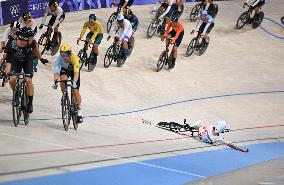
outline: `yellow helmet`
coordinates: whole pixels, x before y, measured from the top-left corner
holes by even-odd
[[[60,52],[70,52],[71,54],[72,49],[70,45],[68,44],[62,44],[60,47]]]

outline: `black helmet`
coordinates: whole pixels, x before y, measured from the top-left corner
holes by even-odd
[[[14,21],[10,24],[10,28],[15,28],[20,29],[20,25],[21,26],[19,22],[18,21]]]
[[[22,18],[25,20],[32,19],[32,16],[30,12],[25,12],[22,14]]]
[[[53,6],[57,7],[58,5],[58,4],[57,0],[50,0],[48,4],[49,7]]]
[[[96,15],[94,14],[90,14],[89,17],[89,21],[91,19],[95,21],[96,21]]]
[[[173,23],[177,23],[179,19],[177,16],[173,16],[172,15],[171,20]]]
[[[34,32],[31,28],[27,27],[23,27],[19,29],[16,34],[17,36],[20,40],[24,40],[28,41],[31,37],[33,37],[35,33]]]

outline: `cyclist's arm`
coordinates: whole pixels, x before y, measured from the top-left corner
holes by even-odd
[[[167,26],[166,30],[163,36],[166,37],[167,37],[168,34],[172,26],[172,23],[169,23]]]
[[[56,14],[56,19],[53,25],[53,29],[59,24],[60,18],[63,13],[63,11],[61,7],[57,7]]]
[[[122,10],[126,8],[127,5],[129,0],[125,0],[125,2],[122,7]]]
[[[257,5],[258,4],[260,0],[256,0],[251,6],[253,6],[253,7]]]
[[[71,62],[73,66],[74,74],[74,78],[73,80],[76,84],[79,78],[79,73],[80,67],[79,60],[80,60],[78,56],[74,54],[72,54],[71,57]]]
[[[202,34],[205,34],[207,30],[212,23],[208,22],[210,23],[207,23],[204,29]]]
[[[246,3],[247,3],[251,0],[246,0],[245,4]]]
[[[1,43],[1,47],[3,48],[4,47],[6,42],[7,42],[8,37],[11,31],[11,29],[12,28],[8,27],[5,32]]]
[[[171,9],[171,5],[168,5],[167,9],[165,11],[160,17],[164,17],[170,10]]]
[[[202,22],[200,19],[196,25],[193,30],[196,31],[199,26]]]
[[[49,11],[49,7],[47,6],[45,10],[45,12],[41,22],[41,24],[44,24],[48,15]]]
[[[61,66],[62,60],[61,56],[57,56],[57,57],[54,63],[54,81],[58,80],[60,76]]]
[[[96,38],[98,34],[102,32],[102,27],[98,24],[96,27],[94,33],[93,31],[93,36],[91,37],[91,41],[92,41]]]
[[[82,38],[86,32],[88,27],[87,26],[87,21],[84,25],[80,34],[80,38]]]

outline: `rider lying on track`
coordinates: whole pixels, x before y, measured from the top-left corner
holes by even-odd
[[[206,10],[202,10],[199,17],[200,17],[199,21],[194,28],[191,33],[192,34],[196,31],[199,26],[199,34],[202,34],[204,37],[207,43],[208,41],[209,43],[209,37],[208,35],[211,31],[214,26],[214,19],[210,16]]]
[[[25,79],[27,87],[27,93],[29,101],[27,108],[28,113],[32,113],[33,111],[33,102],[34,88],[32,80],[33,74],[33,50],[36,49],[36,45],[35,41],[33,37],[35,33],[34,32],[31,28],[27,27],[24,27],[20,29],[16,32],[17,38],[12,41],[11,46],[7,46],[7,62],[9,62],[13,65],[11,71],[15,73],[21,73],[23,69],[25,75]],[[9,82],[12,89],[16,88],[15,87],[16,82],[16,78],[15,76],[11,76]]]
[[[54,31],[52,40],[54,44],[54,45],[58,45],[58,36],[60,23],[65,19],[65,14],[61,7],[59,5],[57,1],[55,0],[50,0],[50,1],[47,6],[45,11],[44,16],[42,19],[41,25],[40,25],[39,29],[42,29],[49,13],[50,14],[52,15],[50,19],[48,24],[52,29],[49,30],[49,34],[51,34],[53,28]]]
[[[72,85],[72,90],[75,96],[75,99],[76,105],[78,109],[77,123],[82,123],[83,119],[81,109],[81,96],[79,91],[80,85],[80,80],[79,67],[80,69],[79,59],[77,55],[72,53],[72,49],[70,45],[66,44],[62,44],[60,47],[60,54],[56,59],[54,65],[54,80],[55,82],[60,79],[60,81],[66,80],[70,77],[73,82]],[[64,83],[60,83],[61,91],[64,92],[65,88]],[[53,85],[53,88],[56,89],[58,84],[54,83],[57,85]]]
[[[97,62],[98,51],[98,47],[100,44],[102,40],[103,36],[103,28],[100,22],[96,19],[96,15],[94,14],[90,14],[89,17],[89,21],[85,22],[85,23],[82,30],[80,34],[80,36],[77,40],[77,42],[79,42],[87,31],[87,28],[91,31],[87,34],[86,39],[89,43],[92,43],[94,41],[93,45],[93,49],[92,51],[94,55],[94,60],[92,60],[92,64],[95,65]]]
[[[204,142],[209,144],[213,144],[218,143],[223,144],[232,148],[236,150],[238,150],[242,152],[247,152],[250,150],[241,148],[227,141],[222,137],[221,138],[220,133],[224,133],[227,126],[227,125],[226,121],[222,120],[223,121],[218,121],[218,123],[213,125],[206,126],[202,125],[202,121],[199,120],[191,126],[198,131],[198,137]]]
[[[253,4],[251,6],[254,11],[255,9],[255,18],[257,18],[258,20],[260,13],[260,8],[265,4],[265,0],[255,0]],[[247,5],[250,0],[245,0],[247,1],[243,4]]]
[[[173,38],[171,42],[171,44],[174,44],[171,54],[172,58],[172,64],[170,67],[170,69],[174,68],[176,59],[177,57],[177,50],[182,41],[184,35],[184,31],[183,24],[180,22],[178,17],[173,15],[171,19],[171,22],[169,23],[165,32],[161,39],[162,41],[166,38]]]

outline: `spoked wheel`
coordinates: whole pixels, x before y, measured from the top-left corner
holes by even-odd
[[[284,26],[284,16],[282,16],[281,18],[281,22]]]
[[[90,56],[89,56],[87,64],[88,64],[87,67],[88,67],[88,71],[93,71],[95,69],[97,62],[98,61],[93,62],[94,59],[95,61],[94,56],[94,54],[91,52]]]
[[[199,56],[200,56],[205,53],[205,52],[208,47],[209,43],[205,41],[204,37],[201,42],[201,46],[199,50]]]
[[[157,63],[157,67],[156,72],[159,72],[163,67],[165,63],[166,57],[166,51],[163,51],[160,56]]]
[[[187,48],[186,55],[186,57],[188,57],[194,52],[196,43],[197,42],[197,38],[196,37],[192,39]]]
[[[112,13],[108,20],[107,25],[107,33],[110,33],[111,28],[113,24],[117,17],[117,13],[115,12],[116,13]]]
[[[247,13],[249,12],[243,12],[239,17],[237,21],[236,28],[237,29],[242,29],[245,25],[246,24],[247,24],[249,14]]]
[[[83,51],[85,50],[83,49],[81,49],[78,54],[77,56],[80,58],[80,71],[87,60],[88,56],[87,58],[87,53]]]
[[[114,55],[114,48],[112,44],[107,50],[107,51],[104,58],[104,67],[107,68],[110,66],[114,58],[113,59]]]
[[[13,90],[13,99],[12,103],[13,117],[14,125],[17,127],[18,126],[21,115],[21,98],[18,96],[20,96],[17,90]]]
[[[201,8],[200,4],[196,4],[192,9],[190,15],[190,20],[191,22],[195,22],[197,20],[199,12]]]
[[[73,94],[71,98],[72,98],[71,112],[73,125],[75,130],[79,129],[78,128],[77,118],[78,112],[77,108],[75,104],[75,100]]]
[[[62,117],[64,129],[67,131],[70,124],[71,115],[70,108],[70,101],[67,94],[65,93],[63,93],[62,98]]]
[[[40,43],[38,44],[43,46],[43,48],[41,54],[42,56],[44,54],[45,50],[46,50],[49,43],[49,42],[46,36],[46,33],[43,33],[40,38],[38,43]]]
[[[264,17],[264,12],[260,11],[259,17],[258,18],[254,17],[253,19],[252,28],[254,29],[258,27],[262,22]]]
[[[155,18],[153,18],[149,26],[148,27],[147,32],[147,36],[146,34],[147,38],[150,38],[155,34],[159,24],[158,25],[158,20]]]

